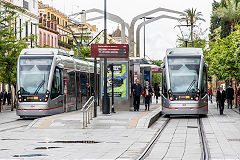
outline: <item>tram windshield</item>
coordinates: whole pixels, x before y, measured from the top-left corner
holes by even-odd
[[[168,57],[169,72],[170,78],[170,87],[173,93],[185,93],[189,92],[192,93],[196,93],[198,84],[199,71],[200,65],[200,57]]]
[[[30,95],[31,94],[37,95],[38,94],[45,94],[47,90],[49,75],[51,67],[53,57],[20,57],[20,61],[19,72],[20,80],[19,78],[20,85],[19,83],[21,93]]]

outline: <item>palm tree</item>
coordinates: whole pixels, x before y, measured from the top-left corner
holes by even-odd
[[[197,21],[202,21],[206,22],[204,21],[206,20],[201,17],[203,16],[201,12],[197,12],[197,9],[192,8],[190,9],[191,8],[184,10],[185,14],[183,14],[182,13],[181,18],[182,16],[181,21],[186,21],[187,25],[189,25],[190,23],[191,29],[191,41],[193,41],[193,29],[194,23],[195,25]]]
[[[213,14],[217,16],[223,20],[224,21],[228,22],[230,26],[230,31],[231,33],[234,29],[234,28],[239,21],[240,19],[240,13],[239,15],[240,7],[240,0],[221,0],[220,5],[214,12],[213,10]]]

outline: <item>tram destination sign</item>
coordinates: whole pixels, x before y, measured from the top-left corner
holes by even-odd
[[[91,57],[98,58],[128,58],[129,56],[129,48],[128,44],[91,44]]]

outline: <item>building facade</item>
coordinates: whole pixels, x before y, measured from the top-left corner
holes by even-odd
[[[17,14],[17,17],[15,21],[15,27],[14,27],[17,34],[16,35],[18,39],[21,39],[26,38],[27,40],[28,47],[35,47],[38,42],[38,4],[37,0],[0,0],[3,2],[7,2],[19,7],[23,10],[16,10]]]
[[[39,21],[43,24],[39,27],[43,30],[38,31],[42,38],[40,43],[39,41],[39,45],[44,46],[57,47],[62,48],[68,50],[70,50],[72,46],[72,42],[71,38],[68,37],[72,35],[70,28],[67,26],[71,25],[70,21],[68,19],[67,15],[52,7],[47,4],[43,4],[40,0],[38,3],[40,20]]]
[[[39,46],[42,47],[57,48],[58,46],[58,38],[59,32],[57,31],[57,27],[56,16],[55,16],[58,11],[55,9],[47,5],[45,5],[40,2],[38,3],[39,11],[38,9],[39,15],[39,24],[40,22],[39,29]]]

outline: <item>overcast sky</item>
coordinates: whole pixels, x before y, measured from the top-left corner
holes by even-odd
[[[136,16],[143,13],[154,9],[160,7],[179,11],[183,11],[188,8],[197,8],[197,11],[201,11],[206,22],[201,22],[200,27],[204,29],[209,28],[210,24],[210,17],[212,8],[211,5],[214,0],[107,0],[107,12],[118,15],[126,22],[130,24],[132,19]],[[179,29],[173,28],[180,23],[178,21],[166,19],[162,19],[146,25],[146,55],[153,59],[163,59],[165,52],[167,48],[171,48],[176,46],[177,35],[181,35]],[[96,8],[103,10],[104,4],[104,0],[42,0],[44,4],[49,4],[55,8],[68,15],[82,10],[86,10]],[[110,21],[108,21],[107,25],[108,33],[111,33],[117,28],[118,24]],[[103,20],[88,22],[92,25],[96,24],[100,32],[103,28]],[[178,15],[164,12],[159,12],[150,16],[156,17],[165,14],[173,16],[178,17]],[[140,54],[142,58],[143,55],[143,27],[141,33],[141,48]],[[87,19],[90,18],[100,16],[100,15],[96,13],[92,13],[87,15]],[[136,30],[137,26],[143,20],[139,20],[135,26]]]

